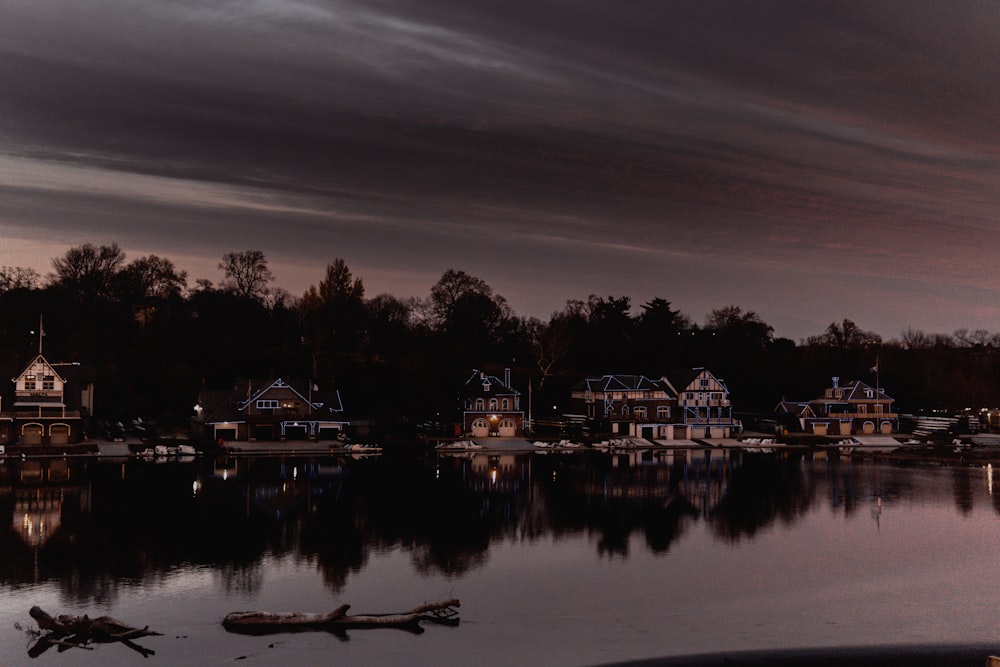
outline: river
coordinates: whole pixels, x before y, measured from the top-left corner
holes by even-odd
[[[991,469],[831,461],[697,449],[623,454],[595,453],[440,456],[398,452],[370,458],[208,458],[162,463],[89,459],[9,461],[0,466],[0,665],[186,664],[513,665],[592,665],[647,658],[761,649],[940,644],[1000,644],[1000,496]],[[458,627],[424,623],[420,634],[384,628],[255,636],[226,632],[220,620],[237,610],[324,612],[349,603],[352,613],[399,612],[448,597],[462,601]],[[164,633],[135,641],[150,657],[119,643],[39,652],[28,611],[34,604],[51,613],[105,615]]]

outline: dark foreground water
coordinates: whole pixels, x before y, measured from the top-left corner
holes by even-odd
[[[109,664],[584,665],[730,650],[911,644],[992,644],[1000,651],[1000,489],[994,496],[990,469],[809,461],[694,450],[630,456],[598,454],[449,457],[389,455],[378,459],[267,458],[165,463],[75,461],[9,462],[0,467],[0,664],[105,665]],[[326,632],[249,636],[225,632],[220,621],[231,610],[323,612],[347,602],[354,613],[403,611],[421,603],[452,597],[462,600],[460,626],[425,625],[421,635],[393,629],[351,630],[345,638]],[[107,615],[164,633],[136,642],[156,653],[148,658],[121,644],[35,654],[28,611],[33,604],[53,613]]]

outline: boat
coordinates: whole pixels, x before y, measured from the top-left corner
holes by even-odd
[[[435,449],[439,451],[460,451],[479,450],[483,448],[483,446],[471,440],[458,440],[460,441],[455,441],[436,445]]]
[[[366,456],[373,456],[380,455],[383,450],[381,446],[361,443],[354,443],[345,445],[344,449],[353,456],[357,457]]]
[[[153,456],[162,458],[169,457],[191,457],[195,456],[199,453],[196,448],[189,444],[181,444],[174,446],[169,446],[164,444],[154,445],[151,452]],[[141,454],[145,456],[150,453],[150,449],[146,448]]]

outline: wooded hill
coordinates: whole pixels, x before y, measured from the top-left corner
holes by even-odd
[[[323,388],[340,388],[349,418],[372,418],[379,432],[407,436],[425,421],[452,422],[457,414],[457,393],[473,368],[495,372],[511,367],[514,387],[526,393],[531,381],[537,419],[569,411],[569,387],[584,376],[611,373],[660,375],[673,368],[707,367],[728,383],[736,412],[769,412],[781,398],[805,400],[817,397],[834,377],[875,381],[869,370],[878,359],[881,383],[903,412],[1000,406],[1000,335],[982,331],[932,335],[907,330],[899,340],[885,340],[846,319],[799,343],[780,337],[757,314],[734,305],[714,310],[700,326],[660,297],[634,307],[628,295],[571,299],[546,321],[518,316],[483,280],[459,270],[447,270],[425,298],[402,299],[385,293],[370,298],[343,260],[335,258],[317,284],[298,297],[276,287],[262,251],[229,252],[220,260],[221,283],[200,279],[189,285],[187,275],[168,259],[152,256],[128,260],[119,247],[85,244],[53,260],[49,276],[21,267],[0,267],[0,370],[14,378],[38,350],[40,317],[44,317],[44,353],[51,362],[77,362],[95,369],[96,416],[107,419],[139,416],[179,423],[189,418],[200,387],[227,388],[239,377],[281,377],[309,379]],[[8,397],[13,386],[0,389]]]

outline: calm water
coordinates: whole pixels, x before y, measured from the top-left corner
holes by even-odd
[[[109,664],[259,664],[440,665],[588,665],[638,658],[743,649],[860,645],[996,642],[1000,651],[1000,479],[995,496],[989,469],[794,460],[690,450],[635,457],[600,454],[446,457],[388,456],[370,460],[266,458],[168,463],[71,461],[17,462],[0,466],[0,664],[104,665]],[[420,636],[394,629],[352,630],[346,640],[324,632],[255,636],[226,633],[219,622],[231,610],[322,612],[347,602],[355,613],[394,612],[450,596],[462,600],[460,627],[428,625]],[[33,604],[53,613],[106,615],[165,633],[137,642],[157,653],[148,659],[120,644],[29,656],[30,637],[13,626],[35,627],[27,612]]]

